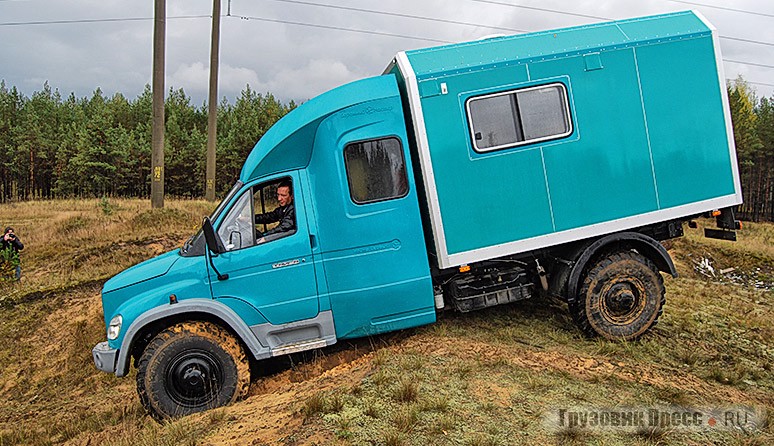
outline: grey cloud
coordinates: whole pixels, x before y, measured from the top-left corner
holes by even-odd
[[[379,74],[398,51],[436,45],[425,41],[240,19],[241,15],[374,31],[452,41],[463,41],[501,32],[490,28],[458,25],[292,4],[268,0],[232,0],[232,17],[222,18],[219,96],[234,99],[247,83],[260,92],[270,92],[284,100],[305,100],[348,81]],[[137,96],[151,79],[153,21],[86,24],[0,27],[0,77],[28,94],[39,89],[45,79],[64,94],[88,95],[99,86],[107,95],[119,91],[129,97]],[[324,3],[531,30],[540,30],[597,22],[593,19],[464,0],[392,1],[328,0]],[[184,88],[195,104],[203,103],[208,94],[210,19],[168,19],[167,26],[167,88]],[[127,17],[153,17],[153,2],[149,0],[73,0],[65,2],[52,0],[0,2],[0,22]],[[631,1],[627,0],[513,0],[514,4],[525,5],[603,17],[620,18],[689,9],[690,5],[664,0]],[[774,43],[774,29],[769,18],[708,8],[698,8],[724,35]],[[774,65],[774,47],[722,39],[723,56],[727,59]],[[208,0],[167,0],[167,16],[210,14],[212,2]],[[726,63],[726,76],[733,78],[742,73],[747,80],[774,84],[774,69]],[[707,4],[772,13],[774,8],[767,2],[751,0],[699,0]],[[760,95],[771,96],[774,87],[755,86]],[[224,15],[228,1],[223,0]]]

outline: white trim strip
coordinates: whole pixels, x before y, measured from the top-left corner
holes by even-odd
[[[740,176],[738,168],[737,155],[736,150],[727,89],[723,61],[721,53],[720,39],[716,28],[697,10],[692,10],[692,13],[699,19],[710,29],[712,36],[714,50],[720,91],[724,112],[732,172],[736,196],[738,203],[735,204],[741,204],[743,200]]]
[[[420,165],[422,172],[425,192],[428,205],[435,247],[440,265],[447,261],[448,253],[446,249],[446,241],[440,211],[440,207],[432,165],[428,140],[421,103],[418,84],[416,76],[405,52],[401,52],[396,55],[396,61],[405,81],[411,112],[420,161]]]
[[[328,345],[325,339],[319,339],[317,340],[306,341],[298,343],[285,346],[278,347],[271,350],[271,355],[275,357],[303,351],[320,348],[324,347]]]
[[[446,258],[440,258],[442,269],[471,263],[478,261],[505,256],[603,235],[647,225],[702,213],[713,210],[736,205],[741,203],[735,194],[667,209],[661,210],[568,230],[507,243],[450,255]]]

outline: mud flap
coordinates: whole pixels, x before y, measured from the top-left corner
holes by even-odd
[[[716,224],[719,229],[705,228],[704,233],[705,237],[709,238],[732,241],[736,241],[737,239],[735,230],[741,229],[741,222],[735,219],[735,216],[733,207],[728,207],[720,210],[716,217]]]

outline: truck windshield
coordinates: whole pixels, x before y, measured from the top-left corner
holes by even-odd
[[[225,206],[238,191],[242,187],[244,183],[238,180],[231,189],[226,196],[218,205],[210,217],[210,220],[214,223],[217,219]]]
[[[202,229],[200,228],[195,234],[190,237],[180,249],[180,255],[185,256],[194,256],[203,255],[204,246]],[[218,205],[210,216],[210,221],[215,222],[224,209],[226,205],[241,188],[245,184],[238,180],[231,189],[223,200]]]

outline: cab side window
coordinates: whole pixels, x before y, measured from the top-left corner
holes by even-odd
[[[390,137],[348,144],[344,149],[344,157],[351,199],[357,204],[364,204],[403,197],[408,194],[408,184],[406,166],[400,141],[394,137]]]
[[[237,250],[264,243],[291,235],[296,231],[295,203],[291,178],[281,178],[281,179],[257,185],[244,192],[235,203],[222,222],[218,230],[218,235],[221,239],[227,251]]]
[[[283,178],[277,181],[260,185],[254,188],[254,200],[256,231],[259,243],[269,241],[291,235],[296,232],[295,204],[293,183],[290,178]]]

